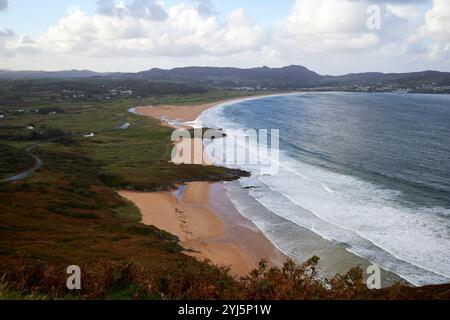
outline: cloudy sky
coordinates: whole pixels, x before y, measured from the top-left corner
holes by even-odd
[[[300,64],[323,74],[338,74],[369,71],[402,72],[432,69],[450,72],[450,0],[219,0],[39,0],[0,0],[0,69],[34,70],[87,69],[98,71],[140,71],[155,67],[169,68],[190,65],[252,67],[265,65],[273,67],[294,64]]]

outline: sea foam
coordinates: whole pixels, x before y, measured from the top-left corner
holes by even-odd
[[[450,240],[448,219],[443,218],[450,215],[450,209],[442,207],[409,207],[402,205],[398,198],[402,196],[402,191],[382,187],[355,177],[303,162],[300,158],[295,158],[281,150],[281,157],[279,161],[280,170],[278,174],[261,176],[257,165],[239,165],[242,169],[253,172],[253,176],[240,181],[243,188],[248,188],[250,195],[273,214],[304,228],[308,229],[328,240],[341,243],[351,252],[403,277],[415,285],[450,282]],[[283,236],[279,226],[271,223],[266,212],[263,218],[246,206],[244,197],[237,198],[235,192],[230,195],[231,199],[241,213],[255,223],[282,251],[295,258],[295,245]],[[223,128],[238,128],[240,124],[230,120],[224,114],[224,109],[238,102],[230,102],[204,112],[196,122],[208,127]],[[259,150],[247,150],[255,153]]]

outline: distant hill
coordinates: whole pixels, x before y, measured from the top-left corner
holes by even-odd
[[[248,69],[209,67],[196,67],[176,68],[171,70],[155,69],[138,73],[137,75],[143,77],[156,80],[195,80],[199,81],[206,80],[223,80],[256,81],[261,81],[265,80],[272,81],[299,82],[320,80],[324,77],[302,66],[297,66],[293,65],[288,67],[276,68],[265,67]]]
[[[324,77],[302,66],[290,66],[281,68],[272,68],[266,67],[247,69],[211,67],[192,67],[178,68],[167,70],[156,68],[146,71],[135,73],[98,73],[86,70],[69,70],[49,72],[45,71],[22,71],[0,70],[0,79],[53,79],[76,78],[86,78],[104,76],[119,78],[121,77],[128,78],[143,78],[151,80],[177,80],[181,81],[186,80],[190,81],[223,80],[258,81],[264,80],[269,81],[278,81],[299,82],[315,80],[319,80]]]
[[[350,74],[338,76],[321,75],[300,65],[292,65],[287,67],[275,68],[264,67],[244,69],[228,67],[187,67],[168,70],[156,68],[136,73],[101,73],[85,70],[70,70],[49,72],[43,71],[20,71],[0,70],[0,80],[47,79],[72,79],[101,78],[119,80],[173,81],[206,86],[213,86],[227,88],[281,89],[285,90],[296,89],[313,89],[318,88],[335,90],[364,91],[393,91],[406,88],[410,88],[412,92],[433,92],[450,93],[450,72],[427,71],[408,73],[384,73],[374,72]]]
[[[406,73],[386,73],[388,74],[380,73],[365,73],[351,74],[340,76],[329,76],[322,79],[327,82],[345,83],[346,82],[353,83],[357,82],[367,84],[394,82],[398,83],[399,82],[406,84],[410,82],[416,83],[419,82],[428,82],[432,81],[437,82],[444,82],[450,85],[450,72],[443,72],[433,71],[427,70],[429,71]]]
[[[102,75],[106,75],[87,70],[69,70],[49,72],[50,71],[18,71],[4,70],[0,70],[0,79],[64,79],[77,78],[75,79],[84,78],[88,78]]]

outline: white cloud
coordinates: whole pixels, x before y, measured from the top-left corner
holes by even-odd
[[[16,38],[16,37],[15,33],[11,30],[9,29],[5,29],[0,27],[0,57],[6,57],[11,55],[14,53],[9,49],[9,45],[12,40]]]
[[[386,7],[386,11],[390,14],[392,14],[399,18],[400,18],[406,21],[412,21],[410,20],[420,19],[422,16],[422,12],[418,8],[416,3],[408,3],[404,4],[387,4]]]
[[[114,0],[97,0],[97,13],[103,15],[117,17],[121,18],[128,17],[140,18],[144,19],[153,20],[163,20],[168,17],[166,12],[161,4],[153,0],[133,0],[130,2],[124,2],[122,1],[118,2]]]
[[[368,5],[365,1],[343,0],[296,0],[295,5],[290,15],[283,24],[278,37],[291,46],[295,44],[298,49],[311,52],[358,49],[363,49],[375,46],[379,41],[378,35],[367,28],[367,21],[368,17],[367,12]]]
[[[0,28],[0,38],[8,37],[12,37],[14,34],[13,30]]]
[[[111,57],[124,55],[131,56],[189,56],[208,55],[217,56],[233,54],[243,51],[261,50],[266,38],[264,30],[252,23],[241,8],[232,12],[223,24],[216,16],[206,14],[200,10],[198,5],[182,3],[166,9],[159,5],[159,9],[164,10],[164,14],[158,14],[158,19],[149,11],[144,12],[135,8],[152,3],[156,5],[154,1],[134,1],[128,4],[105,1],[113,6],[106,7],[102,0],[101,12],[94,15],[88,15],[80,10],[73,10],[56,25],[51,27],[37,38],[35,46],[47,51],[62,54],[71,54],[102,57]]]
[[[433,42],[430,49],[430,57],[433,59],[450,59],[450,1],[446,0],[433,0],[433,7],[425,14],[425,21],[424,32],[432,38]]]
[[[89,68],[99,70],[137,71],[153,66],[168,67],[190,65],[244,66],[302,64],[322,72],[339,73],[372,70],[388,71],[387,68],[420,69],[430,68],[449,58],[450,28],[450,0],[380,0],[296,0],[288,15],[275,26],[263,27],[253,22],[243,9],[237,9],[224,17],[217,13],[209,0],[190,0],[172,5],[156,0],[98,0],[96,13],[88,14],[72,5],[64,17],[44,32],[33,38],[16,35],[10,30],[0,29],[0,56],[9,56],[0,66],[18,65],[22,68],[41,60],[40,66],[48,65],[52,68]],[[368,30],[367,25],[367,8],[373,4],[380,5],[382,16],[382,30]],[[429,65],[429,56],[437,63]]]
[[[194,5],[199,13],[202,15],[209,16],[217,13],[214,8],[213,4],[212,4],[211,0],[191,0],[191,1]]]

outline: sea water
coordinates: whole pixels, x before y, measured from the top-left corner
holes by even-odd
[[[280,129],[280,168],[277,174],[261,175],[257,165],[239,165],[244,169],[253,172],[252,176],[240,180],[239,188],[247,188],[252,199],[241,196],[235,184],[228,184],[230,198],[243,215],[251,220],[283,251],[295,259],[301,256],[296,247],[294,227],[298,226],[309,229],[324,238],[344,245],[347,250],[399,275],[416,285],[450,282],[450,96],[379,93],[302,93],[249,99],[220,105],[203,113],[199,119],[203,126],[230,129]],[[257,201],[267,209],[260,215],[247,204],[248,200]],[[277,217],[285,222],[281,225],[273,223]],[[267,213],[273,214],[273,220]]]

